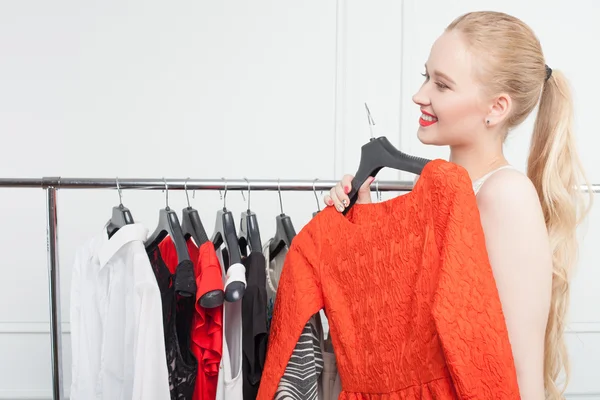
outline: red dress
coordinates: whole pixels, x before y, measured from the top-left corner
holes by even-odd
[[[286,259],[278,288],[266,361],[258,396],[262,400],[272,399],[303,327],[311,316],[323,308],[327,314],[342,385],[341,400],[448,399],[520,399],[516,373],[503,312],[488,257],[475,196],[467,172],[460,166],[439,159],[427,163],[412,192],[384,202],[354,206],[346,217],[331,207],[320,213],[304,227],[294,240]]]
[[[190,238],[186,243],[190,257],[193,262],[197,289],[194,314],[191,323],[191,350],[198,362],[198,369],[193,396],[193,400],[214,400],[216,396],[219,368],[222,352],[223,325],[222,321],[223,313],[223,306],[212,308],[203,308],[199,302],[201,297],[209,291],[218,290],[223,290],[223,283],[221,269],[212,241],[206,242],[198,248]],[[177,254],[174,242],[167,236],[159,245],[163,260],[173,274],[177,266]]]

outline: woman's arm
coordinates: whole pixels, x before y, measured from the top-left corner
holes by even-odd
[[[543,377],[545,332],[550,305],[552,281],[552,260],[547,231],[537,193],[531,181],[524,175],[517,171],[509,169],[497,172],[487,180],[478,193],[477,199],[489,257],[503,309],[515,362],[520,392],[523,400],[541,400],[545,398]]]

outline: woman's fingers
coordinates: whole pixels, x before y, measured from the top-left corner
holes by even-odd
[[[347,174],[330,190],[328,195],[324,196],[324,201],[327,206],[334,206],[340,212],[344,211],[350,203],[349,194],[351,190],[354,176]],[[374,177],[369,177],[361,186],[358,192],[357,204],[371,203],[371,199],[370,186],[374,180]]]

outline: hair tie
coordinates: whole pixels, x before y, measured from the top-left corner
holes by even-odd
[[[545,65],[546,72],[546,76],[545,81],[549,81],[547,80],[551,77],[552,73],[552,69],[547,65]]]

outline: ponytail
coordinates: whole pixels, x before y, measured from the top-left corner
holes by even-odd
[[[587,206],[580,186],[584,183],[589,186],[576,150],[573,129],[573,115],[571,94],[565,76],[555,69],[544,84],[532,138],[527,166],[527,174],[535,186],[542,206],[552,251],[553,273],[551,302],[545,337],[544,378],[547,398],[560,399],[568,383],[570,370],[567,349],[564,339],[565,319],[569,304],[570,277],[577,260],[577,227],[589,210],[594,195],[590,189]],[[562,371],[565,377],[564,383],[560,388],[556,381]]]

